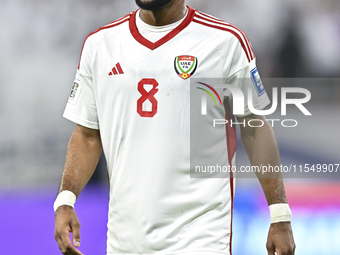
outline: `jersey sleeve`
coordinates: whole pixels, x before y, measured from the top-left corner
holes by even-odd
[[[63,116],[67,119],[80,125],[93,129],[99,129],[99,125],[98,121],[97,112],[96,102],[93,84],[92,71],[92,63],[91,48],[90,38],[85,41],[83,48],[79,65],[77,70],[76,75],[69,97]]]
[[[248,97],[250,96],[249,89],[250,87],[253,105],[255,109],[260,110],[267,106],[270,102],[264,87],[258,71],[256,65],[256,60],[251,48],[250,47],[248,52],[243,45],[243,48],[241,44],[238,40],[235,40],[233,47],[232,55],[231,60],[226,66],[225,71],[225,84],[232,85],[238,87],[242,92],[244,96],[244,115],[235,115],[241,117],[246,116],[252,114],[248,106]],[[224,96],[229,98],[229,103],[232,107],[233,97],[231,92],[227,88],[224,92]]]

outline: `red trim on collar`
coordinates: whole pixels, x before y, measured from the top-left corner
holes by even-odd
[[[195,15],[195,10],[187,5],[188,9],[188,14],[181,24],[171,31],[166,35],[159,40],[154,43],[151,42],[142,36],[139,32],[136,25],[136,14],[138,10],[132,13],[130,17],[129,24],[130,31],[132,35],[135,39],[138,42],[151,50],[153,50],[161,46],[170,40],[183,30],[190,24],[193,19]]]

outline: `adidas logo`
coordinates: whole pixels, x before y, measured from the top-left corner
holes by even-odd
[[[113,67],[111,71],[110,71],[108,75],[110,76],[115,75],[124,74],[124,73],[119,63],[119,62],[114,66],[116,67]]]

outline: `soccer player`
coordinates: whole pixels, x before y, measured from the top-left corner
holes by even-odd
[[[241,30],[223,21],[186,6],[184,0],[135,0],[140,9],[99,29],[88,36],[84,43],[74,84],[63,116],[77,124],[69,142],[59,193],[54,204],[55,214],[55,238],[62,253],[66,255],[80,255],[80,224],[74,209],[76,199],[92,175],[103,149],[107,160],[110,190],[110,196],[107,239],[107,254],[231,254],[232,224],[232,211],[234,192],[234,178],[190,178],[190,89],[190,80],[194,78],[221,78],[223,82],[237,86],[246,94],[249,87],[253,90],[252,98],[255,109],[263,109],[269,102],[255,67],[255,57],[248,39]],[[294,254],[295,246],[290,223],[291,213],[288,206],[281,175],[277,174],[276,178],[259,178],[270,209],[272,222],[270,227],[267,244],[268,254]],[[241,138],[252,165],[279,165],[279,155],[273,131],[264,117],[253,115],[246,105],[244,114],[237,117],[239,122],[257,119],[266,123],[261,127],[241,126]],[[212,146],[198,156],[205,161],[218,150],[226,165],[234,165],[235,145],[235,133],[229,126],[209,134]],[[209,112],[221,117],[226,113],[224,106],[209,107]],[[202,89],[214,89],[202,82]],[[238,78],[245,81],[237,83]]]

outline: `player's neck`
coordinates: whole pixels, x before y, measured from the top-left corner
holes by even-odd
[[[155,26],[162,26],[171,24],[176,22],[180,20],[185,16],[186,12],[186,7],[184,1],[172,1],[167,5],[161,9],[160,9],[156,11],[150,11],[142,9],[140,11],[140,16],[141,20],[150,25]]]

